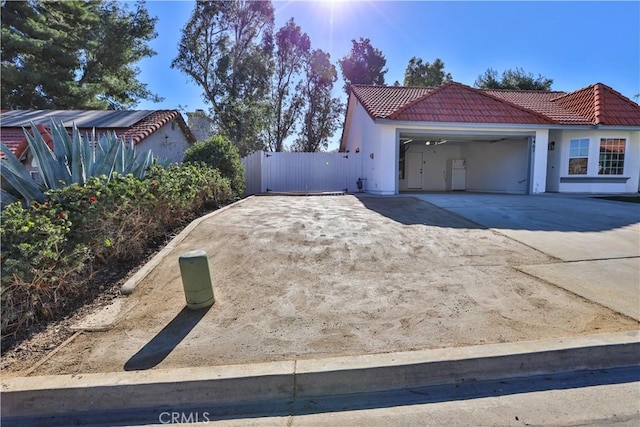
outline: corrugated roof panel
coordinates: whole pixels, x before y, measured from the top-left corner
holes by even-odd
[[[13,111],[7,111],[0,116],[0,122],[2,127],[18,127],[29,126],[31,121],[37,125],[42,123],[49,124],[51,118],[62,121],[65,127],[70,127],[75,122],[76,126],[80,128],[127,128],[132,126],[154,112],[154,110],[82,110],[31,110],[27,111],[23,110],[17,110]]]

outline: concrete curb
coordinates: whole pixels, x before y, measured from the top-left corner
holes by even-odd
[[[120,291],[124,295],[128,295],[132,294],[140,282],[156,267],[202,222],[229,209],[237,206],[254,197],[252,195],[216,210],[193,221],[188,225],[145,265],[123,284]]]
[[[72,414],[125,411],[146,408],[170,408],[254,404],[272,401],[294,401],[321,397],[398,390],[474,381],[504,379],[575,371],[640,366],[640,331],[627,332],[542,341],[523,342],[371,355],[210,367],[71,375],[11,378],[2,381],[1,408],[3,422],[18,422],[23,418],[68,416]]]

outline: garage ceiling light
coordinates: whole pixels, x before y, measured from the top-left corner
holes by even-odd
[[[439,139],[441,140],[431,141],[429,140],[425,141],[425,143],[427,146],[432,145],[438,145],[443,144],[447,142],[447,140]]]

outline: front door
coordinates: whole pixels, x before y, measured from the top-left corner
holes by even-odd
[[[422,152],[408,152],[407,155],[408,189],[422,189],[422,176],[423,160],[423,156]]]

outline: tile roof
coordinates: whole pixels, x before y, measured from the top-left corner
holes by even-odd
[[[1,130],[0,137],[2,142],[19,158],[22,154],[28,145],[23,129],[15,128],[5,128]],[[52,136],[49,132],[49,127],[43,124],[40,124],[35,126],[43,138],[48,145],[52,146],[53,142]],[[4,153],[0,153],[0,158],[3,159],[6,157]],[[27,131],[31,134],[33,134],[31,128]]]
[[[3,143],[15,154],[17,149],[23,141],[26,141],[23,130],[18,128],[6,128],[0,130],[0,141]],[[0,158],[4,158],[4,156],[0,154]]]
[[[471,123],[586,125],[640,126],[640,106],[601,82],[570,93],[555,91],[531,91],[480,89],[474,88],[454,82],[448,82],[436,88],[427,88],[353,85],[350,89],[373,119],[381,118],[408,121],[454,122]]]
[[[426,87],[379,86],[359,85],[352,85],[351,90],[367,111],[372,118],[386,118],[393,112],[407,104],[431,92],[435,88]]]
[[[121,126],[125,124],[123,118],[127,119],[122,115],[117,116],[117,121],[108,122],[101,117],[103,126],[94,128],[98,134],[113,130],[119,137],[124,137],[127,142],[132,140],[136,145],[174,119],[190,143],[195,142],[195,138],[178,110],[149,110],[144,112],[137,111],[127,118],[135,117],[136,122],[126,127],[113,127],[109,125],[116,125]],[[20,158],[26,148],[27,144],[22,127],[15,126],[19,121],[20,112],[24,112],[24,117],[31,119],[35,117],[63,117],[55,113],[59,111],[65,113],[65,117],[69,116],[69,110],[41,110],[39,116],[33,111],[12,110],[14,111],[3,111],[0,115],[0,140]],[[96,116],[93,111],[80,111],[82,116]],[[91,132],[93,128],[78,128],[82,133]],[[4,123],[9,123],[12,127],[6,127]],[[11,120],[3,120],[8,116]],[[65,125],[72,125],[65,121]]]
[[[551,101],[565,108],[576,112],[589,120],[593,124],[616,125],[623,126],[640,126],[640,106],[604,84],[598,83],[582,89],[566,94]]]
[[[566,94],[565,92],[547,91],[539,91],[529,90],[525,91],[509,90],[499,90],[491,89],[481,91],[492,96],[518,105],[541,114],[553,120],[554,122],[562,124],[593,124],[589,120],[578,113],[564,108],[560,104],[555,104],[552,100]]]
[[[156,110],[142,120],[136,123],[121,133],[118,129],[115,133],[119,136],[124,136],[126,141],[133,140],[135,144],[136,144],[143,140],[165,125],[169,123],[174,119],[178,119],[178,123],[190,143],[195,142],[195,138],[192,134],[178,110]]]
[[[546,124],[553,123],[547,117],[507,101],[501,100],[465,85],[453,82],[449,82],[440,86],[424,96],[409,103],[389,115],[390,119],[398,120],[440,122],[481,123]]]

